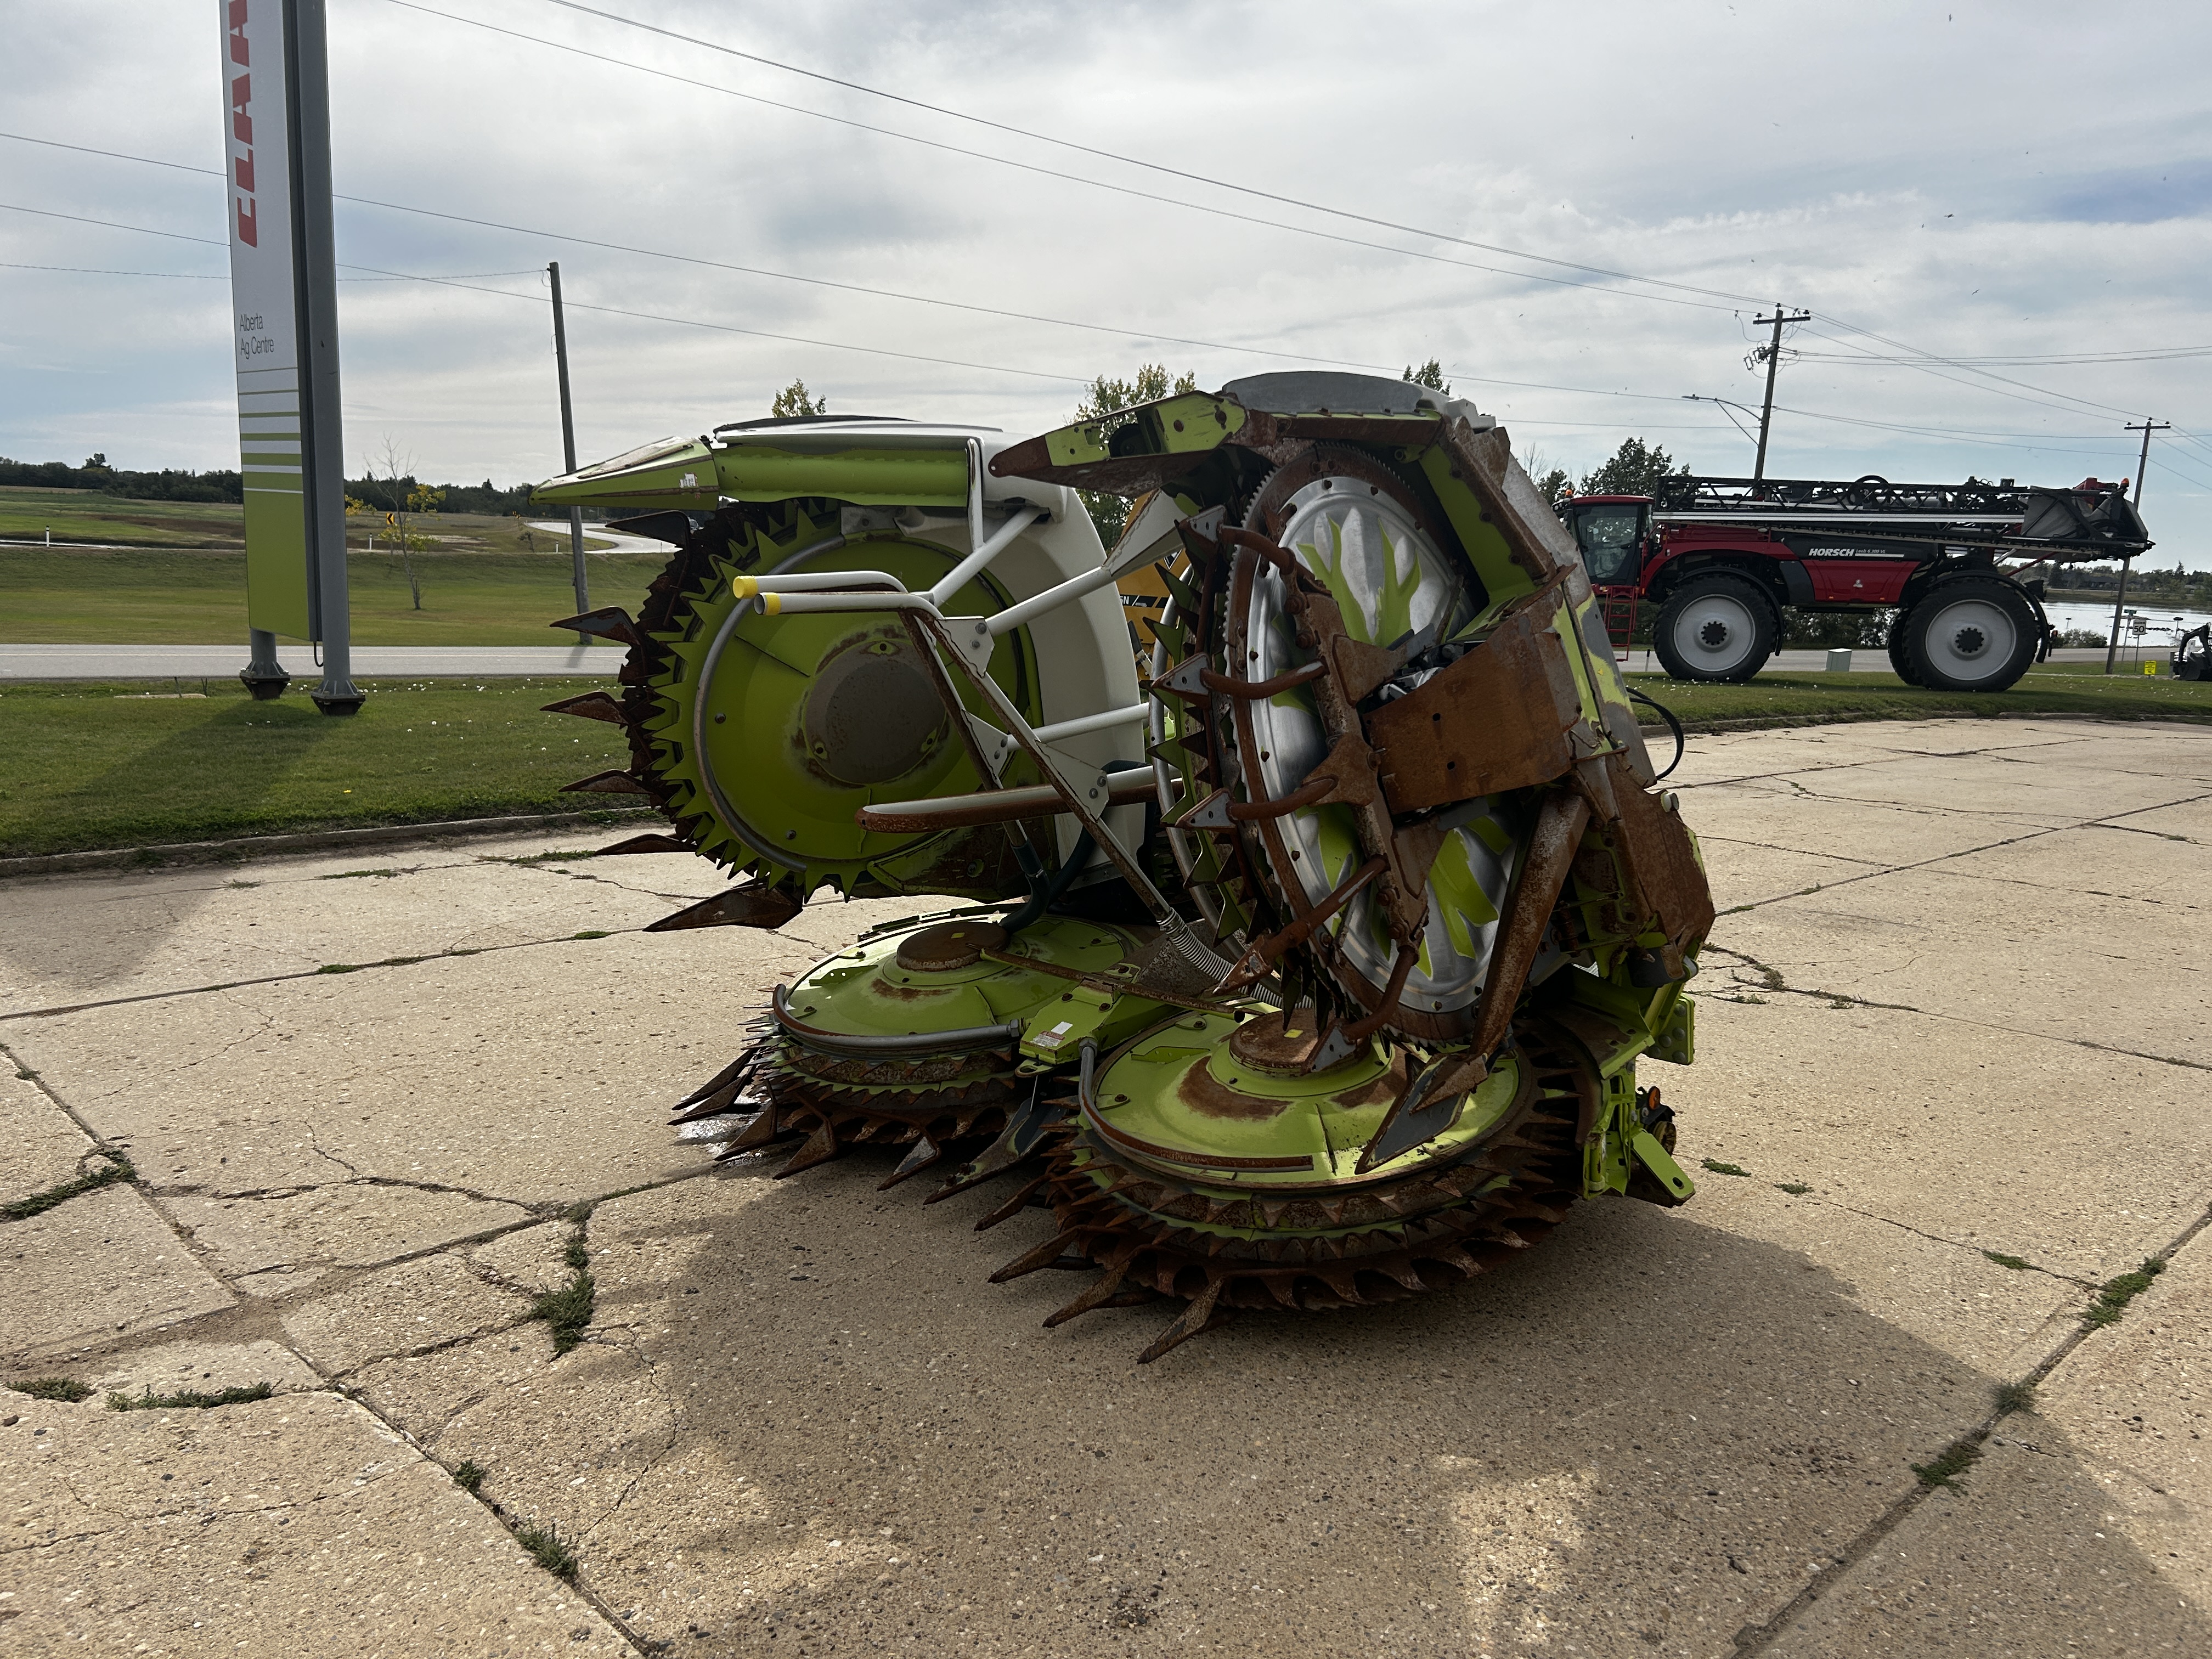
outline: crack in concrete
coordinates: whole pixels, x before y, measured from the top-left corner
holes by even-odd
[[[1815,1198],[1813,1201],[1905,1231],[1922,1239],[1986,1257],[1991,1254],[1986,1248],[1934,1234],[1890,1216],[1831,1200]],[[2088,1294],[2099,1289],[2098,1282],[2086,1280],[2031,1261],[2026,1270],[2045,1276],[2073,1286]]]
[[[0,1012],[0,1022],[58,1017],[179,997],[193,996],[333,975],[319,968],[237,981],[184,987],[116,998]],[[574,942],[572,935],[550,937],[475,947],[458,947],[414,956],[398,957],[366,963],[339,965],[348,973],[396,969],[508,951],[532,949]],[[641,926],[601,930],[605,937],[646,931]]]
[[[2184,1069],[2212,1072],[2212,1063],[2097,1042],[2094,1040],[1984,1021],[1905,1003],[1887,1001],[1838,991],[1790,986],[1778,970],[1744,952],[1709,944],[1705,951],[1734,957],[1761,975],[1760,989],[1826,1001],[1832,1008],[1859,1007],[1912,1013],[1922,1018],[1958,1024],[2008,1036],[2054,1042]]]
[[[1734,1650],[1744,1659],[1766,1652],[1800,1616],[1808,1611],[1942,1488],[1917,1483],[1914,1488],[1903,1493],[1801,1589],[1796,1596],[1765,1621],[1740,1626],[1733,1639]],[[2080,1322],[2045,1358],[2017,1381],[2031,1389],[2045,1382],[2101,1328]],[[2212,1224],[2212,1207],[2209,1207],[2154,1255],[2169,1263]],[[1977,1447],[1997,1437],[1996,1429],[2010,1414],[1994,1408],[1957,1439]]]

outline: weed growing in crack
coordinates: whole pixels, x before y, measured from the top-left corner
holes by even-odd
[[[572,1547],[558,1535],[557,1522],[518,1528],[516,1539],[541,1566],[558,1577],[573,1582],[578,1568],[578,1561]]]
[[[590,1256],[584,1228],[591,1210],[586,1205],[570,1213],[575,1226],[564,1247],[563,1260],[572,1271],[570,1282],[558,1289],[542,1293],[534,1299],[528,1317],[546,1322],[551,1333],[556,1358],[580,1345],[594,1311],[596,1286],[589,1268]]]
[[[88,1398],[94,1391],[89,1385],[76,1379],[61,1376],[47,1376],[16,1382],[7,1385],[15,1391],[37,1399],[76,1403]]]
[[[361,970],[359,965],[343,963],[332,963],[321,965],[315,972],[321,975],[332,975],[349,974]]]
[[[1814,1189],[1808,1184],[1794,1182],[1774,1183],[1779,1190],[1794,1196],[1801,1196],[1811,1192]]]
[[[257,888],[263,884],[258,882],[240,879],[234,879],[224,883],[226,888],[235,890],[250,890]]]
[[[602,939],[610,936],[606,930],[586,930],[572,934],[572,939],[578,940],[586,940]]]
[[[67,1200],[112,1183],[137,1180],[136,1170],[128,1162],[115,1159],[71,1180],[0,1207],[0,1220],[20,1220],[39,1214]]]
[[[2161,1258],[2154,1257],[2146,1259],[2137,1270],[2115,1277],[2102,1286],[2098,1298],[2084,1316],[2084,1323],[2093,1328],[2116,1323],[2134,1297],[2149,1288],[2154,1277],[2165,1270],[2166,1263]]]
[[[1984,1250],[1982,1253],[1987,1260],[1996,1265],[2009,1270],[2019,1271],[2030,1270],[2034,1264],[2023,1258],[1995,1251]]]
[[[473,1460],[466,1460],[453,1469],[452,1474],[455,1483],[472,1495],[477,1495],[489,1472]]]
[[[521,866],[584,860],[597,856],[594,850],[550,850],[531,854],[500,857],[485,860],[504,862]]]
[[[1708,1172],[1735,1176],[1747,1176],[1750,1172],[1737,1165],[1707,1158],[1701,1161],[1701,1167]]]
[[[1969,1437],[1963,1437],[1952,1443],[1928,1463],[1911,1466],[1922,1485],[1928,1487],[1954,1487],[1957,1480],[1982,1456],[1981,1449]]]
[[[2027,1382],[2002,1382],[1996,1385],[1993,1392],[1995,1407],[1999,1415],[2006,1415],[2033,1408],[2036,1401],[2036,1391],[2033,1385]]]
[[[107,1398],[108,1409],[118,1411],[162,1409],[202,1409],[266,1400],[274,1395],[273,1384],[264,1382],[246,1386],[228,1388],[211,1393],[189,1389],[155,1396],[149,1386],[136,1399],[122,1393],[111,1393]]]
[[[39,1074],[30,1069],[19,1066],[15,1073],[18,1080],[34,1081]]]
[[[370,878],[392,878],[407,872],[396,867],[363,869],[324,874],[316,878],[321,880],[337,880]]]

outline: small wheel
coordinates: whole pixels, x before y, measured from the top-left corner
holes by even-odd
[[[1918,686],[1922,684],[1905,650],[1905,623],[1909,612],[1901,610],[1893,620],[1887,643],[1887,654],[1894,672],[1908,685]]]
[[[2033,607],[2025,593],[2009,582],[1989,577],[1966,577],[1937,585],[1900,619],[1899,629],[1913,682],[1927,688],[1956,691],[1993,692],[2010,688],[2030,666],[2039,637]]]
[[[1774,652],[1780,617],[1771,599],[1748,579],[1723,571],[1694,577],[1674,592],[1662,608],[1654,630],[1654,647],[1670,676],[1680,680],[1721,683],[1742,682],[1754,676]]]

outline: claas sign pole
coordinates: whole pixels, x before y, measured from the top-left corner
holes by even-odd
[[[324,677],[311,696],[325,714],[354,714],[364,699],[350,679],[325,19],[322,0],[216,0],[221,27],[234,339],[246,531],[250,663],[240,676],[257,699],[279,696],[289,680],[276,653],[278,635],[319,645]]]

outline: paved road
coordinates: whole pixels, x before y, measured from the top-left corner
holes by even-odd
[[[247,653],[243,642],[235,646],[192,645],[0,645],[0,680],[232,678],[244,666]],[[356,647],[352,671],[357,678],[429,677],[614,676],[626,653],[618,647],[578,644],[572,646],[524,647]],[[285,643],[279,647],[279,660],[296,681],[312,684],[322,678],[308,647]]]
[[[60,1375],[95,1390],[80,1405],[0,1391],[0,1495],[10,1652],[326,1656],[1042,1655],[1806,1659],[2212,1654],[2212,1233],[2202,920],[2212,899],[2212,737],[2200,729],[1972,720],[1848,726],[1701,738],[1676,784],[1723,909],[1698,981],[1696,1064],[1656,1065],[1698,1192],[1679,1210],[1615,1199],[1572,1206],[1551,1239],[1473,1282],[1353,1312],[1249,1316],[1147,1367],[1132,1363],[1168,1310],[1133,1307],[1039,1328],[1090,1275],[988,1276],[1054,1232],[1038,1209],[976,1234],[1006,1182],[930,1207],[868,1147],[783,1182],[759,1154],[718,1165],[666,1127],[666,1107],[730,1059],[771,987],[916,902],[817,905],[780,929],[638,930],[727,885],[727,874],[684,854],[575,864],[579,834],[0,882],[0,1204],[128,1156],[135,1176],[0,1226],[0,1381]],[[569,1281],[580,1244],[596,1287],[581,1346],[561,1355],[532,1297]],[[105,1395],[264,1384],[276,1397],[208,1410],[106,1410]],[[2155,1255],[2169,1267],[2109,1328],[2084,1329],[2095,1288]],[[556,1527],[579,1554],[574,1587],[531,1565],[508,1529]],[[1962,1436],[1980,1460],[1941,1490],[1914,1477]],[[1996,1388],[2033,1383],[2027,1410],[1996,1416]]]
[[[246,649],[240,645],[0,645],[0,680],[230,678],[244,665]],[[614,647],[579,645],[568,647],[356,647],[353,672],[360,678],[428,677],[612,676],[618,672],[623,653]],[[1826,653],[1792,650],[1778,653],[1769,672],[1799,672],[1824,670]],[[279,658],[296,679],[320,679],[307,647],[285,644]],[[1851,672],[1888,672],[1886,653],[1878,650],[1854,652]],[[1658,672],[1656,659],[1641,649],[1630,653],[1625,665],[1632,672]],[[2053,654],[2060,661],[2102,661],[2102,651],[2065,649]]]

